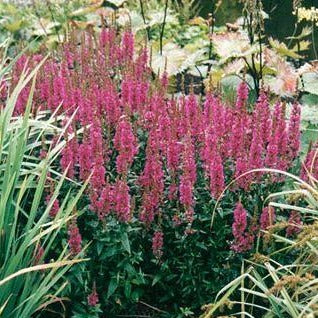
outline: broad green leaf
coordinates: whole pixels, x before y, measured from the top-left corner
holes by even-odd
[[[156,52],[153,52],[152,57],[151,66],[155,74],[162,74],[165,70],[169,76],[175,75],[179,73],[183,64],[187,58],[187,52],[176,44],[172,43],[168,43],[163,46],[162,54],[161,56],[160,52],[158,48]]]

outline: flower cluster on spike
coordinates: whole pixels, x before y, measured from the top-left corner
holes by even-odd
[[[275,223],[276,218],[275,209],[271,206],[263,208],[260,218],[260,226],[261,230],[266,230]]]
[[[59,61],[51,57],[45,61],[37,76],[33,107],[37,111],[55,111],[57,123],[65,128],[64,138],[65,144],[60,161],[61,171],[67,170],[68,176],[78,181],[90,180],[87,192],[91,209],[101,220],[111,213],[115,214],[121,222],[129,222],[135,215],[148,226],[157,222],[162,213],[168,213],[165,204],[175,204],[181,207],[177,223],[193,223],[197,209],[196,201],[204,186],[214,200],[220,196],[229,180],[237,179],[236,186],[232,191],[251,190],[258,183],[282,182],[280,178],[269,178],[267,174],[260,172],[249,174],[248,170],[266,167],[288,171],[298,154],[300,142],[300,108],[297,103],[292,106],[290,118],[286,120],[284,103],[278,101],[272,108],[266,91],[262,91],[255,105],[248,105],[249,88],[244,82],[238,86],[236,102],[232,105],[223,102],[220,97],[210,91],[201,101],[192,93],[188,96],[172,97],[168,95],[168,79],[166,73],[157,81],[153,82],[147,49],[135,49],[133,33],[125,31],[122,36],[112,28],[106,28],[101,31],[98,41],[90,32],[84,32],[79,43],[68,42],[60,47]],[[248,229],[243,227],[247,215],[239,204],[235,210],[233,229],[235,240],[233,248],[238,251],[247,250],[252,244]],[[39,55],[28,57],[23,55],[16,64],[12,72],[12,84],[6,89],[1,89],[1,100],[5,99],[5,93],[14,87],[26,63],[31,67],[42,59]],[[28,84],[19,95],[15,114],[23,113],[30,88]],[[80,240],[75,227],[70,229],[72,250],[76,250],[76,242]],[[198,179],[203,168],[205,185]],[[306,164],[307,168],[313,157],[312,150]],[[51,216],[58,210],[56,202]],[[200,192],[195,188],[200,181]],[[267,221],[264,213],[264,227]]]
[[[248,231],[247,212],[244,208],[241,202],[238,202],[233,213],[234,221],[232,225],[232,231],[234,239],[234,241],[232,244],[232,248],[235,252],[240,253],[248,251],[252,248],[254,240],[254,233]]]
[[[149,133],[147,146],[146,151],[146,160],[145,164],[144,169],[139,179],[140,184],[143,190],[141,210],[139,217],[142,222],[149,224],[153,221],[156,214],[157,214],[161,199],[163,194],[164,188],[164,181],[163,179],[164,175],[160,158],[159,147],[159,140],[157,132],[154,130]]]
[[[117,172],[120,174],[126,173],[132,162],[134,158],[137,153],[137,146],[135,137],[133,133],[131,123],[127,119],[123,118],[120,121],[116,130],[114,141],[114,148],[118,151],[118,155],[116,160],[116,164]]]
[[[92,291],[89,295],[88,294],[87,301],[89,306],[93,307],[97,306],[98,302],[99,304],[99,299],[98,294],[96,290],[96,284],[94,284]]]
[[[49,216],[53,218],[57,215],[60,208],[59,204],[59,200],[57,199],[55,199],[51,208],[49,212]],[[47,195],[45,200],[47,205],[50,203],[51,199],[51,195],[49,194]]]
[[[300,176],[303,180],[308,182],[312,182],[312,180],[317,180],[318,176],[318,151],[317,144],[313,145],[310,145],[305,159],[302,165],[302,167],[300,172]]]
[[[74,256],[80,253],[82,249],[82,238],[77,225],[76,222],[72,222],[69,226],[68,233],[68,241],[70,252]]]
[[[152,240],[152,250],[155,257],[159,258],[162,256],[163,252],[162,253],[163,243],[163,232],[161,231],[155,231]]]

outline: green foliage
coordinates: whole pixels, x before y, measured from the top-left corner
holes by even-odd
[[[19,46],[24,42],[28,42],[36,40],[29,49],[36,50],[44,43],[47,47],[52,48],[58,43],[63,41],[71,25],[76,26],[76,23],[80,24],[86,22],[90,19],[90,13],[97,10],[99,6],[91,4],[86,0],[81,0],[61,1],[34,1],[30,4],[23,5],[19,4],[0,2],[0,42],[9,37],[13,39],[12,43]],[[96,17],[94,22],[97,23]],[[82,27],[86,27],[85,23],[84,26],[80,25]]]
[[[310,314],[316,298],[310,287],[316,284],[316,279],[309,282],[304,280],[298,290],[282,288],[276,296],[271,290],[286,276],[305,277],[305,272],[317,273],[316,263],[307,261],[317,253],[316,238],[306,241],[305,247],[299,248],[299,241],[286,239],[282,233],[275,233],[270,244],[265,246],[260,239],[254,251],[267,253],[266,262],[258,263],[253,260],[244,260],[250,267],[240,277],[242,256],[230,251],[232,210],[237,200],[237,194],[227,193],[211,224],[211,215],[216,203],[205,190],[207,181],[201,170],[196,187],[196,215],[190,230],[186,224],[176,225],[172,218],[182,210],[177,202],[164,202],[165,210],[159,213],[155,225],[164,233],[163,256],[159,259],[153,256],[151,242],[153,231],[134,218],[128,225],[121,223],[111,215],[101,222],[89,210],[88,202],[80,196],[84,188],[74,197],[73,192],[76,186],[65,182],[65,176],[54,170],[53,165],[64,144],[59,142],[44,161],[35,158],[41,145],[40,136],[53,129],[62,134],[63,130],[56,126],[54,117],[44,122],[30,117],[32,90],[25,118],[13,118],[12,113],[17,96],[24,86],[35,75],[36,70],[21,75],[21,79],[0,116],[0,317],[28,317],[58,300],[60,295],[70,297],[67,316],[77,318],[96,318],[106,313],[109,317],[121,314],[142,314],[146,303],[155,316],[168,317],[192,317],[200,312],[201,305],[217,295],[215,303],[207,306],[205,317],[210,317],[222,306],[230,304],[249,315],[270,312],[279,317],[289,316],[296,317],[303,311]],[[213,51],[215,62],[209,60],[211,45],[209,35],[211,31],[206,20],[193,17],[190,0],[184,6],[169,7],[163,39],[163,53],[159,53],[160,32],[163,20],[163,4],[159,1],[144,1],[145,10],[143,18],[138,2],[108,1],[91,3],[75,0],[60,5],[50,1],[49,11],[44,3],[22,9],[8,4],[0,4],[1,25],[0,34],[11,35],[15,41],[36,39],[34,49],[43,43],[52,48],[68,34],[70,23],[77,28],[98,27],[99,13],[104,12],[107,20],[115,12],[106,13],[100,9],[115,10],[118,24],[123,28],[130,26],[137,34],[137,43],[143,41],[148,34],[152,53],[152,67],[155,74],[165,71],[171,76],[189,71],[201,76],[211,68],[207,84],[220,85],[227,101],[233,102],[237,85],[244,79],[254,89],[253,77],[262,77],[275,94],[290,97],[299,87],[305,94],[301,99],[306,105],[302,111],[307,117],[305,143],[316,139],[317,131],[313,132],[316,124],[317,74],[312,70],[304,72],[300,78],[290,60],[303,58],[299,53],[308,49],[308,42],[302,41],[291,49],[276,40],[271,40],[261,48],[257,40],[251,46],[246,30],[239,28],[237,33],[220,28],[213,38]],[[83,208],[84,213],[77,218],[83,239],[90,244],[85,255],[92,260],[70,268],[77,260],[70,261],[67,252],[56,240],[65,241],[65,232],[62,228],[71,218],[75,204]],[[239,196],[250,213],[258,216],[269,193],[282,190],[282,183],[270,189],[265,181],[263,185],[253,186],[248,196],[242,191]],[[305,196],[308,202],[301,201],[300,209],[307,217],[310,206],[311,220],[315,221],[317,205],[315,187],[302,184],[306,191],[299,186],[300,181],[296,180],[297,193]],[[136,160],[129,180],[132,194],[139,193],[136,178],[144,163],[145,143],[141,143],[140,155]],[[43,206],[43,195],[48,171],[59,181],[48,206]],[[58,216],[52,223],[47,216],[59,192],[64,198]],[[95,307],[88,306],[87,297],[95,284],[98,291],[100,303]],[[35,265],[33,261],[39,246],[43,246],[44,252],[40,262],[52,257],[53,263]],[[309,31],[305,31],[289,39],[301,40],[307,36]],[[272,203],[282,210],[291,207],[276,201]],[[68,269],[68,286],[61,283]],[[291,87],[277,87],[282,81]],[[115,171],[108,171],[110,178],[115,178]],[[256,95],[251,94],[250,99],[255,101]],[[138,204],[142,198],[134,196]]]
[[[192,317],[199,314],[202,304],[206,303],[226,284],[238,276],[241,270],[241,261],[245,255],[236,254],[231,250],[233,209],[239,196],[249,211],[258,215],[263,207],[263,200],[271,191],[275,191],[281,188],[281,184],[276,184],[270,188],[265,184],[252,186],[252,190],[247,197],[243,190],[239,194],[229,192],[222,202],[211,229],[211,214],[216,202],[212,200],[209,193],[206,189],[206,180],[201,170],[198,178],[195,195],[197,200],[195,218],[190,229],[188,224],[177,225],[172,218],[179,214],[181,209],[177,202],[165,202],[165,207],[158,217],[158,225],[153,229],[147,227],[134,217],[129,224],[120,223],[115,216],[109,216],[102,222],[98,220],[96,215],[88,211],[77,220],[84,238],[91,243],[86,252],[91,261],[80,265],[72,269],[69,277],[70,283],[65,293],[71,296],[72,305],[69,309],[69,315],[75,318],[83,317],[83,312],[90,312],[93,318],[99,310],[111,317],[122,314],[145,315],[144,303],[151,305],[159,311],[149,309],[151,313],[159,317]],[[154,256],[152,250],[152,241],[153,231],[160,228],[164,235],[163,256],[159,259]],[[95,282],[101,304],[95,308],[88,306],[87,298]],[[142,149],[139,159],[135,160],[136,164],[135,169],[142,167]],[[139,186],[135,183],[131,182],[131,192],[138,192],[133,189]],[[87,205],[87,201],[82,201],[80,205]],[[136,203],[141,198],[135,197]]]
[[[77,267],[72,270],[71,287],[70,293],[74,295],[72,308],[75,312],[74,317],[78,317],[79,313],[85,311],[82,307],[94,281],[96,283],[103,311],[110,315],[112,313],[138,313],[138,302],[143,301],[171,314],[177,312],[180,307],[188,307],[197,311],[203,303],[225,283],[239,272],[239,268],[224,265],[236,258],[231,251],[224,248],[224,240],[217,241],[215,237],[220,237],[230,239],[230,228],[223,226],[225,221],[219,220],[219,230],[212,234],[209,229],[210,223],[210,213],[206,208],[206,214],[199,217],[194,223],[191,230],[193,234],[185,234],[184,226],[176,227],[171,223],[163,228],[164,234],[164,255],[159,261],[153,256],[151,246],[152,231],[145,231],[137,220],[133,220],[130,224],[120,224],[112,217],[108,218],[103,226],[96,220],[94,215],[90,217],[86,215],[83,235],[92,241],[88,252],[91,262]]]
[[[76,263],[82,261],[78,259],[70,260],[66,247],[48,263],[44,263],[52,250],[56,237],[66,223],[72,218],[71,214],[79,198],[84,190],[85,186],[74,196],[67,193],[56,218],[53,223],[49,216],[49,212],[64,181],[65,175],[57,182],[56,190],[41,215],[39,212],[48,176],[52,163],[63,147],[63,143],[58,143],[49,153],[45,160],[37,160],[37,148],[41,145],[40,138],[54,127],[52,118],[45,121],[34,118],[30,114],[35,81],[35,75],[41,63],[34,70],[22,73],[18,83],[7,100],[5,108],[0,110],[0,317],[30,317],[36,312],[44,309],[49,305],[59,300],[59,295],[64,286],[63,281],[63,275]],[[13,112],[17,97],[25,85],[33,79],[33,83],[24,117],[13,118]],[[6,69],[2,68],[0,72],[0,78],[4,77]]]
[[[318,272],[317,253],[317,210],[318,206],[317,195],[317,180],[308,172],[309,181],[306,182],[293,175],[281,172],[291,178],[292,183],[287,190],[269,195],[266,200],[272,206],[279,209],[282,213],[289,210],[294,210],[300,212],[304,220],[304,224],[298,224],[300,232],[295,238],[287,238],[283,230],[286,226],[282,220],[271,228],[265,231],[261,240],[270,240],[275,244],[273,250],[269,250],[265,255],[256,254],[252,260],[243,260],[242,274],[220,290],[214,302],[205,306],[205,313],[200,317],[205,318],[214,317],[216,313],[233,314],[239,312],[250,317],[315,317],[318,311],[317,306],[317,277]]]

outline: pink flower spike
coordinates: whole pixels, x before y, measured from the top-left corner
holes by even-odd
[[[114,187],[113,194],[113,199],[114,201],[113,208],[116,213],[119,220],[123,222],[127,222],[130,221],[131,217],[131,198],[129,192],[129,188],[126,181],[122,180],[118,180],[115,185]]]
[[[234,241],[232,245],[232,248],[235,252],[240,253],[248,251],[252,248],[254,239],[254,234],[252,233],[247,232],[247,212],[244,208],[240,201],[238,202],[234,211],[234,221],[232,225],[232,232],[234,237]]]
[[[218,153],[215,153],[213,157],[212,162],[210,166],[210,191],[213,198],[217,199],[221,194],[225,186],[224,175],[222,159]]]
[[[161,231],[156,231],[153,236],[152,241],[152,249],[153,253],[156,258],[161,258],[162,254],[163,254],[162,250],[163,246],[163,232]]]
[[[288,156],[289,160],[293,160],[297,157],[300,147],[300,118],[301,109],[298,103],[294,103],[293,105],[291,114],[288,127]]]
[[[134,157],[137,153],[137,144],[136,139],[133,133],[131,124],[123,117],[116,130],[116,133],[114,139],[114,143],[115,149],[119,152],[116,162],[116,166],[118,174],[127,174],[128,170],[133,162]]]
[[[99,299],[96,289],[95,284],[92,291],[89,295],[88,294],[87,301],[89,306],[94,307],[99,303]]]
[[[267,230],[269,226],[272,226],[275,222],[276,217],[275,213],[275,209],[271,206],[263,208],[260,218],[260,228],[263,230]]]
[[[69,239],[68,237],[68,242],[71,254],[75,256],[76,255],[80,253],[82,249],[82,238],[76,223],[74,221],[69,227],[68,233]]]

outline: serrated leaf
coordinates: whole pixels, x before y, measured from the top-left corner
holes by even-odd
[[[270,37],[269,39],[269,43],[272,48],[280,55],[286,57],[286,56],[289,57],[296,59],[301,59],[302,57],[302,56],[298,54],[292,49],[288,49],[285,43],[280,42]]]
[[[224,74],[222,75],[224,76],[232,74],[240,74],[242,71],[246,66],[246,64],[243,58],[238,58],[240,59],[234,59],[233,61],[226,64],[223,69]]]
[[[197,51],[191,54],[188,54],[186,59],[183,62],[180,67],[179,72],[182,72],[190,68],[195,66],[198,62],[202,62],[204,60],[205,52],[207,52],[203,49],[199,50],[197,50]]]
[[[301,33],[297,36],[292,36],[285,38],[288,39],[297,39],[299,40],[304,38],[308,36],[312,33],[312,28],[307,26],[303,28]]]
[[[276,76],[265,75],[264,80],[265,86],[269,86],[272,92],[279,96],[293,96],[295,93],[296,95],[298,82],[299,77],[293,65],[287,62],[281,58],[276,60],[273,66],[276,70]]]
[[[308,50],[311,44],[311,41],[305,40],[301,41],[300,40],[299,44],[295,44],[292,50],[296,52],[296,51],[300,50],[298,51],[304,51]]]
[[[220,58],[220,64],[226,63],[230,59],[234,58],[250,56],[254,53],[258,52],[259,49],[257,45],[251,46],[249,42],[248,36],[244,33],[238,32],[226,32],[222,33],[213,34],[212,39],[213,43],[213,47],[216,53]]]

